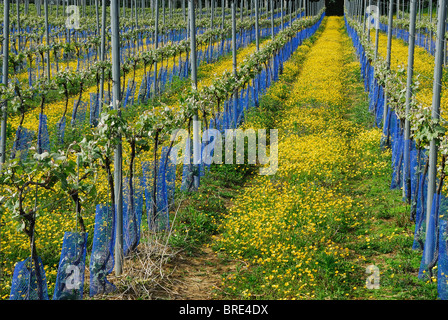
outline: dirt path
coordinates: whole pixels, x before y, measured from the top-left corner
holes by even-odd
[[[216,294],[224,274],[234,271],[240,262],[222,257],[216,253],[207,245],[202,246],[194,255],[188,255],[183,252],[165,252],[165,257],[161,259],[161,253],[164,249],[163,246],[146,245],[130,259],[126,259],[122,275],[116,276],[113,272],[106,278],[118,288],[114,292],[107,294],[98,294],[92,299],[99,300],[208,300],[217,299]],[[91,299],[88,294],[89,282],[89,274],[87,269],[85,288],[85,299]]]
[[[209,246],[202,246],[201,252],[192,257],[179,254],[173,260],[166,264],[165,268],[167,273],[171,273],[170,276],[172,285],[169,290],[167,299],[184,300],[210,300],[215,298],[215,292],[218,288],[223,274],[235,270],[235,264],[220,258]]]

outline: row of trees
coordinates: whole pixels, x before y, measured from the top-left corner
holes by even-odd
[[[199,120],[199,115],[214,114],[216,101],[232,96],[254,76],[261,65],[266,65],[272,57],[298,31],[316,22],[315,18],[302,20],[286,29],[283,25],[283,2],[280,2],[282,34],[266,49],[245,62],[241,72],[237,72],[236,49],[236,1],[230,1],[232,22],[231,27],[234,69],[220,81],[215,83],[214,89],[201,93],[196,92],[197,82],[196,58],[197,48],[197,34],[195,6],[189,1],[188,34],[192,91],[192,95],[183,101],[181,112],[165,109],[160,112],[149,110],[141,115],[136,123],[128,123],[122,119],[122,80],[126,73],[120,61],[120,18],[119,1],[112,1],[110,9],[110,40],[111,61],[105,61],[103,57],[93,70],[99,75],[101,69],[108,68],[112,85],[113,97],[111,108],[105,108],[101,114],[99,122],[86,139],[78,143],[69,143],[64,151],[50,152],[39,150],[30,158],[15,157],[6,161],[8,103],[13,99],[20,109],[26,108],[22,102],[37,93],[41,97],[40,104],[42,113],[48,91],[53,82],[49,81],[50,72],[29,92],[19,89],[16,83],[8,84],[9,28],[5,28],[3,46],[3,88],[13,88],[13,91],[3,90],[2,97],[1,172],[1,184],[9,187],[10,193],[1,199],[2,208],[14,212],[14,217],[20,221],[22,230],[29,236],[32,260],[38,261],[34,243],[34,236],[36,213],[38,209],[37,196],[39,189],[51,192],[62,192],[61,197],[69,197],[75,204],[77,218],[82,231],[85,231],[81,212],[83,199],[96,190],[88,180],[97,172],[102,169],[106,170],[111,206],[116,209],[115,273],[120,274],[122,269],[123,234],[122,145],[123,141],[129,144],[131,150],[130,173],[130,190],[132,190],[133,160],[140,150],[147,150],[151,144],[154,150],[154,161],[157,157],[158,147],[168,138],[167,133],[186,124],[193,124]],[[323,1],[310,6],[309,1],[295,1],[296,9],[290,1],[288,7],[290,23],[293,14],[306,7],[316,13],[322,10]],[[259,49],[259,25],[260,17],[259,2],[255,0],[254,17],[254,26],[256,33],[257,52]],[[4,13],[4,25],[9,26],[9,1],[5,0]],[[140,57],[145,63],[149,61],[158,62],[151,54],[140,53]],[[106,2],[103,0],[102,42],[105,38],[105,14]],[[66,81],[60,83],[63,95],[68,96],[67,84],[72,80],[66,77]],[[274,11],[268,17],[272,24],[272,37],[274,37]],[[199,175],[195,175],[193,185],[197,188],[199,184]],[[197,128],[193,126],[193,140],[197,141]],[[30,207],[26,205],[35,196],[35,205]],[[198,145],[194,148],[194,157],[198,157]],[[155,11],[155,21],[158,21],[158,5]],[[274,8],[274,1],[270,0],[269,8]],[[213,15],[214,0],[209,7]],[[64,72],[55,79],[63,79]],[[157,22],[154,32],[157,40]],[[35,188],[36,193],[30,192],[30,188]],[[71,155],[76,153],[76,161]],[[91,77],[94,73],[85,73]],[[240,11],[250,13],[247,9]]]

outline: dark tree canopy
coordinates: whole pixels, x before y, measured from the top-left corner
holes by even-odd
[[[343,16],[344,4],[343,0],[327,0],[325,1],[326,11],[326,15],[329,16],[335,16],[333,15],[339,16]]]

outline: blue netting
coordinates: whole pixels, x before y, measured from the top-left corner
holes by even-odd
[[[226,129],[230,129],[230,117],[228,107],[228,101],[225,101],[223,105],[223,110],[220,115],[220,122],[221,126],[220,127],[221,131],[225,130]]]
[[[392,165],[393,171],[391,184],[390,188],[393,189],[402,187],[402,176],[404,148],[403,137],[404,139],[403,130],[400,125],[400,120],[394,115],[393,120],[394,118],[393,124],[394,122],[392,137]]]
[[[426,234],[426,238],[424,244],[424,248],[420,267],[418,277],[420,279],[430,280],[431,277],[434,276],[433,269],[437,262],[438,254],[438,227],[439,211],[440,201],[441,195],[436,193],[434,195],[429,218],[428,227]]]
[[[160,159],[157,172],[157,201],[156,212],[154,216],[154,220],[156,224],[156,230],[169,230],[169,216],[168,197],[166,179],[166,172],[164,164],[163,159]]]
[[[154,169],[153,162],[142,162],[143,174],[143,179],[145,186],[145,191],[146,205],[148,217],[148,225],[149,229],[154,231],[169,230],[169,216],[167,192],[167,187],[165,177],[165,170],[163,165],[161,165],[161,160],[158,160],[157,173],[155,196],[155,205],[154,202]],[[153,203],[155,207],[153,211]]]
[[[16,263],[14,270],[10,294],[10,300],[48,300],[47,283],[44,268],[40,257],[37,257],[37,269],[35,266],[30,257],[23,261]]]
[[[372,112],[374,111],[374,100],[375,102],[374,96],[375,90],[374,92],[376,81],[374,77],[374,67],[370,65],[369,67],[368,74],[368,84],[369,86],[368,90],[369,102],[369,111]]]
[[[184,60],[183,74],[182,78],[187,78],[190,70],[189,65],[189,55],[187,55],[187,57],[185,61]]]
[[[279,61],[279,55],[277,54],[276,53],[273,57],[273,63],[274,77],[274,81],[278,81],[279,68],[279,64],[278,59]]]
[[[166,87],[167,75],[167,67],[162,67],[160,71],[161,71],[160,80],[160,92],[164,92]]]
[[[171,70],[169,79],[170,85],[174,77],[178,75],[179,71],[179,66],[176,65],[176,62],[174,57],[173,60],[173,66]]]
[[[406,201],[411,199],[411,191],[412,191],[410,183],[411,183],[410,174],[410,169],[411,153],[410,155],[411,149],[411,142],[408,138],[407,141],[404,137],[404,131],[403,129],[402,144],[402,170],[403,170],[402,174],[402,178],[401,178],[403,182],[402,187],[403,185],[403,201]],[[409,156],[408,163],[406,163],[406,159],[404,158],[404,154],[406,150],[409,152]]]
[[[140,238],[140,230],[143,207],[143,190],[140,178],[133,178],[132,193],[130,190],[129,178],[124,178],[123,189],[123,239],[124,237],[123,246],[123,251],[125,256],[129,255],[129,253],[137,248]]]
[[[201,167],[204,169],[200,171],[208,172],[210,168],[210,166],[213,160],[214,150],[216,142],[216,136],[218,135],[219,131],[215,129],[214,128],[214,121],[210,120],[209,128],[207,132],[211,135],[206,137],[207,144],[206,142],[205,144],[203,140],[201,158],[202,159],[201,163]]]
[[[419,174],[416,192],[417,195],[416,200],[416,220],[414,235],[413,250],[423,250],[424,242],[424,238],[426,226],[425,222],[426,220],[426,212],[427,192],[428,182],[427,171],[425,174],[423,166],[426,160],[426,155],[421,151],[421,162],[420,166],[422,172]]]
[[[194,176],[193,155],[191,139],[189,137],[186,142],[186,146],[185,149],[186,151],[184,155],[184,162],[183,167],[182,180],[180,189],[183,191],[188,191],[192,190],[193,186]]]
[[[142,172],[143,174],[142,178],[143,188],[144,186],[145,201],[147,212],[148,215],[149,213],[149,209],[151,205],[152,199],[152,194],[153,172],[152,174],[153,166],[153,162],[151,161],[143,161],[142,164]],[[149,214],[148,217],[149,219]]]
[[[250,85],[247,85],[246,90],[246,92],[244,100],[244,111],[245,111],[251,107],[250,102]],[[268,85],[269,87],[271,82],[269,80]]]
[[[163,75],[164,71],[164,67],[162,65],[158,71],[157,76],[157,87],[158,93],[161,93],[163,91],[162,82]]]
[[[368,87],[368,81],[367,72],[369,64],[369,63],[367,60],[367,58],[364,53],[364,51],[363,49],[361,54],[360,52],[361,75],[364,80],[364,91],[367,91]]]
[[[266,94],[268,86],[267,85],[267,73],[265,68],[263,68],[258,78],[259,84],[261,88],[261,94],[264,95]]]
[[[115,288],[115,286],[107,280],[107,275],[110,274],[114,266],[114,255],[113,257],[115,238],[115,217],[114,210],[110,207],[98,205],[96,207],[94,234],[89,268],[90,272],[90,296],[99,294],[112,292]]]
[[[72,125],[73,127],[78,126],[83,126],[85,121],[86,114],[87,108],[87,102],[81,101],[80,100],[79,104],[77,108],[78,99],[74,101],[74,106],[72,116]]]
[[[236,92],[235,95],[231,100],[230,102],[232,105],[232,128],[236,129],[238,126],[238,120],[237,122],[238,114],[238,108],[239,110],[238,101],[238,97]]]
[[[380,144],[381,147],[390,147],[391,128],[392,114],[395,112],[390,108],[388,108],[386,117],[385,122],[383,125],[382,132],[383,133],[382,136]]]
[[[145,94],[145,99],[149,99],[151,96],[151,87],[153,80],[153,75],[152,77],[151,72],[148,72],[145,78],[145,84],[146,88],[144,92]]]
[[[90,124],[96,127],[98,123],[99,115],[99,98],[97,93],[90,93]]]
[[[147,86],[147,80],[148,76],[146,75],[147,76],[143,76],[142,79],[139,89],[138,93],[137,98],[138,103],[143,103],[146,101],[147,97],[146,98]]]
[[[183,76],[183,65],[184,63],[181,55],[179,55],[179,61],[178,61],[177,76],[180,78],[184,77]]]
[[[32,87],[33,86],[33,82],[37,81],[36,80],[36,70],[33,68],[28,68],[28,73],[29,87]]]
[[[415,36],[415,45],[422,47],[432,55],[434,55],[435,51],[435,42],[433,38],[429,37],[429,31],[426,27],[418,30]],[[409,31],[405,29],[392,28],[392,31],[396,38],[401,39],[406,42],[410,41],[409,40]],[[388,26],[386,24],[380,23],[380,29],[387,33]],[[431,35],[434,36],[434,33]]]
[[[139,225],[141,225],[142,213],[143,215],[144,200],[145,190],[143,178],[142,176],[136,176],[138,177],[134,177],[134,191],[136,199],[135,204],[135,208],[137,216],[139,220]]]
[[[252,81],[252,87],[251,85],[252,90],[253,104],[256,108],[257,107],[259,106],[259,95],[257,83],[254,78]],[[278,80],[276,75],[278,75],[278,67],[276,70],[274,67],[274,81],[276,81]]]
[[[238,99],[238,110],[237,123],[241,124],[244,120],[244,113],[248,106],[247,103],[248,103],[248,99],[246,99],[245,93],[247,93],[247,88],[243,88],[241,91],[241,93]]]
[[[83,296],[85,266],[87,238],[88,234],[86,233],[65,232],[62,247],[55,287],[53,298],[53,300],[82,300]]]
[[[174,58],[173,60],[173,64],[172,68],[169,69],[167,77],[167,82],[170,88],[171,88],[173,80],[177,73],[178,65],[177,67],[176,62]]]
[[[372,77],[371,76],[371,65],[369,61],[368,60],[367,56],[365,56],[366,63],[365,68],[365,92],[370,91],[370,87],[371,85],[370,81]]]
[[[27,129],[23,127],[19,126],[16,132],[16,138],[13,145],[13,149],[12,149],[10,158],[13,159],[15,158],[18,153],[19,155],[22,160],[26,159],[31,143],[34,137],[34,131]]]
[[[124,108],[127,106],[133,105],[134,103],[135,88],[136,86],[135,82],[131,81],[128,81],[124,99],[123,108]]]
[[[201,163],[199,165],[199,176],[201,177],[205,175],[206,173],[207,166],[204,163],[203,155],[205,144],[203,141],[201,144],[201,153],[200,155],[201,159]]]
[[[37,143],[38,153],[49,152],[50,150],[50,142],[47,123],[47,116],[43,114],[40,113],[39,116],[38,137]]]
[[[375,108],[377,92],[378,87],[376,78],[374,78],[374,69],[375,68],[371,67],[370,75],[371,79],[369,82],[370,85],[369,90],[369,110],[372,114],[373,113],[375,112]]]
[[[378,95],[376,107],[376,124],[378,128],[380,128],[382,124],[383,115],[384,105],[384,93],[383,88],[382,86],[378,86]]]
[[[438,262],[437,275],[438,295],[440,299],[444,300],[448,300],[448,241],[448,204],[446,200],[446,197],[442,195],[440,199],[439,214],[438,247]]]
[[[58,142],[59,144],[63,144],[64,142],[64,138],[66,123],[66,119],[64,115],[58,122],[56,125],[56,129]]]
[[[419,163],[419,159],[421,150],[417,150],[416,146],[414,141],[411,142],[410,161],[409,167],[410,169],[409,173],[410,183],[410,199],[411,209],[410,220],[415,222],[416,216],[417,193],[418,187],[418,177],[420,173]]]
[[[177,154],[177,149],[173,147],[170,151],[168,147],[162,147],[162,163],[164,163],[165,169],[165,173],[167,193],[168,202],[170,205],[174,203],[175,188],[176,176],[176,167],[177,161],[173,163],[172,159],[171,161],[172,156]]]
[[[113,92],[108,90],[105,90],[103,94],[103,96],[104,104],[109,105],[111,105],[113,100]]]

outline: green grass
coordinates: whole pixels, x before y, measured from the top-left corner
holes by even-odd
[[[227,213],[230,200],[238,194],[254,171],[255,166],[245,165],[213,165],[205,176],[201,178],[199,190],[193,192],[179,191],[178,195],[180,207],[174,222],[174,231],[169,241],[170,245],[176,248],[182,248],[188,255],[192,256],[198,253],[201,246],[210,241],[212,236],[217,234],[217,230],[223,216]]]
[[[380,269],[380,289],[368,289],[361,286],[353,297],[359,299],[437,299],[437,287],[435,283],[426,283],[417,278],[421,257],[421,252],[412,250],[414,223],[410,221],[410,207],[402,199],[402,190],[390,190],[390,181],[392,174],[392,166],[386,166],[380,175],[370,176],[358,181],[353,181],[347,193],[353,196],[356,200],[355,206],[364,206],[367,210],[366,218],[364,224],[359,227],[354,236],[368,236],[371,240],[369,245],[362,241],[349,242],[349,248],[366,259],[364,265],[374,264]],[[368,97],[364,90],[360,70],[356,69],[347,79],[347,86],[352,86],[352,113],[346,116],[356,124],[369,128],[374,125],[374,117],[368,111]],[[358,276],[366,279],[365,267],[358,269]],[[382,152],[378,142],[377,151]],[[390,155],[387,162],[390,163]]]

